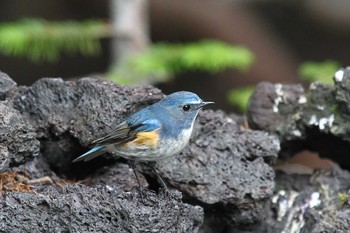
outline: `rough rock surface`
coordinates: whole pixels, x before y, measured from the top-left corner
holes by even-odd
[[[132,173],[123,160],[116,160],[107,155],[85,163],[71,164],[72,159],[87,150],[86,146],[94,139],[107,132],[116,124],[137,110],[162,98],[163,94],[157,89],[151,87],[139,88],[122,87],[111,82],[88,78],[65,82],[60,79],[50,79],[46,78],[38,81],[29,87],[19,87],[8,92],[6,100],[11,109],[15,108],[34,130],[36,138],[40,140],[42,156],[28,164],[29,168],[23,168],[31,179],[44,175],[59,178],[82,179],[85,185],[89,184],[97,188],[80,187],[71,192],[86,194],[90,202],[76,201],[81,206],[88,206],[84,211],[84,219],[91,214],[96,226],[98,216],[102,218],[101,223],[112,217],[105,217],[105,209],[100,211],[91,205],[101,208],[107,208],[101,204],[107,188],[120,189],[120,196],[128,196],[127,190],[136,183]],[[274,184],[274,171],[270,166],[277,156],[279,149],[279,143],[277,139],[263,132],[249,130],[238,126],[225,112],[204,111],[199,115],[191,142],[178,158],[172,158],[158,163],[157,168],[168,184],[184,193],[184,200],[204,207],[206,214],[205,218],[207,222],[201,227],[201,231],[206,231],[205,226],[219,229],[225,229],[256,224],[261,217],[263,204],[273,192]],[[63,231],[67,229],[66,220],[60,220],[59,208],[69,208],[64,203],[72,203],[72,193],[68,191],[57,191],[54,185],[46,185],[44,189],[36,188],[39,193],[39,197],[26,193],[10,193],[11,201],[18,200],[25,206],[38,202],[34,199],[52,192],[52,196],[47,196],[49,204],[40,205],[40,214],[56,219],[61,224],[53,225],[55,230]],[[188,222],[187,226],[191,226],[183,232],[192,232],[197,230],[203,216],[203,211],[188,211],[181,222]],[[140,179],[143,187],[150,183],[152,189],[158,190],[159,186],[145,169]],[[20,208],[10,209],[8,206],[1,211],[7,219],[12,220],[10,213],[17,212],[21,216]],[[150,213],[158,209],[159,203],[154,201],[147,211]],[[172,216],[172,221],[177,221],[172,212],[164,212],[164,216]],[[33,217],[37,217],[37,204],[33,204]],[[135,200],[130,198],[130,205],[124,208],[134,208]],[[16,219],[9,223],[5,227],[16,227]],[[168,219],[156,219],[159,224],[165,224]],[[34,172],[41,164],[46,164],[41,171]],[[66,184],[65,180],[54,180],[55,183]],[[173,233],[182,225],[176,222]],[[5,195],[1,199],[2,203],[7,203]],[[37,219],[27,219],[35,225]],[[178,210],[175,204],[169,209]],[[177,206],[184,205],[177,199]],[[98,185],[104,185],[103,192]],[[38,225],[43,231],[45,225]],[[135,227],[139,226],[136,218]],[[150,222],[154,223],[150,214]],[[194,217],[189,214],[199,214]],[[89,227],[87,222],[83,227]],[[48,218],[40,217],[43,221]],[[136,214],[132,216],[140,217]]]
[[[296,117],[299,117],[298,113],[302,111],[302,109],[306,102],[305,91],[301,85],[290,85],[274,84],[266,82],[262,82],[256,87],[255,91],[250,100],[248,112],[248,119],[250,127],[273,132],[281,138],[285,140],[291,140],[298,139],[303,136],[305,137],[303,129],[299,129],[298,121],[296,121]]]
[[[330,158],[337,162],[344,167],[350,168],[350,158],[347,153],[350,149],[350,126],[349,122],[350,118],[350,109],[349,105],[350,99],[350,68],[338,70],[334,77],[335,85],[333,86],[317,83],[312,83],[306,92],[300,85],[286,85],[266,83],[259,84],[250,100],[248,115],[248,119],[250,126],[256,129],[263,130],[277,135],[281,141],[281,155],[287,157],[291,156],[296,152],[307,149],[318,152],[322,156]]]
[[[92,186],[103,185],[108,185],[112,184],[125,191],[130,191],[133,187],[137,187],[138,184],[133,171],[128,164],[122,163],[117,163],[111,166],[107,166],[103,167],[92,174],[88,177],[87,184]],[[148,183],[145,177],[137,171],[137,176],[139,180],[142,187],[148,187]]]
[[[16,95],[17,85],[7,74],[0,72],[0,172],[8,170],[10,166],[15,166],[29,161],[38,155],[40,147],[39,142],[36,138],[36,134],[32,126],[17,110],[13,109],[11,104],[6,100]]]
[[[277,156],[280,144],[276,138],[261,131],[245,129],[235,123],[231,117],[220,111],[203,111],[199,114],[190,143],[177,157],[158,162],[157,168],[163,178],[173,190],[157,194],[149,189],[159,190],[159,185],[147,166],[140,164],[138,176],[142,185],[142,197],[136,187],[137,183],[132,171],[123,159],[117,160],[108,155],[83,163],[72,164],[71,160],[86,150],[90,141],[110,130],[112,126],[137,110],[162,98],[163,94],[155,88],[133,88],[121,87],[110,82],[86,78],[77,81],[65,82],[60,79],[42,79],[29,87],[19,87],[6,75],[0,72],[0,111],[0,131],[6,132],[6,138],[0,133],[0,156],[5,158],[2,166],[18,173],[23,173],[33,180],[48,176],[54,181],[50,184],[35,184],[30,188],[36,192],[5,192],[0,197],[0,232],[198,232],[204,233],[269,232],[346,232],[350,231],[349,216],[350,174],[338,168],[330,171],[319,171],[312,175],[289,175],[278,173],[276,178],[271,165]],[[334,87],[314,83],[307,92],[300,85],[274,85],[266,83],[260,84],[250,103],[249,121],[253,127],[274,133],[281,140],[284,153],[307,148],[315,149],[323,155],[332,152],[338,162],[350,160],[342,155],[349,144],[347,119],[350,112],[349,98],[350,82],[350,69],[336,74]],[[71,185],[72,181],[63,178],[79,179],[80,185]],[[42,153],[35,157],[39,150],[39,140]]]
[[[99,135],[108,131],[116,124],[122,121],[124,117],[134,112],[138,109],[157,101],[165,96],[159,90],[151,87],[137,88],[133,88],[123,87],[109,81],[105,81],[89,78],[83,78],[76,81],[64,81],[58,78],[42,78],[30,87],[21,88],[19,95],[14,98],[14,105],[23,115],[27,117],[35,128],[39,138],[58,140],[65,140],[63,150],[69,151],[69,143],[66,139],[70,137],[78,139],[81,144],[87,145]],[[73,147],[77,142],[73,142]]]
[[[112,82],[88,78],[83,78],[77,81],[64,81],[58,78],[43,78],[38,81],[29,87],[20,87],[17,95],[13,97],[11,101],[14,107],[20,111],[23,115],[33,126],[37,134],[37,138],[42,140],[41,146],[44,154],[50,154],[46,158],[58,173],[65,173],[72,176],[70,172],[75,166],[71,163],[72,159],[83,152],[81,145],[86,146],[100,135],[110,131],[113,126],[120,122],[126,117],[138,109],[157,101],[165,96],[159,90],[151,87],[137,88],[122,87]]]
[[[143,189],[144,198],[141,199],[139,193],[134,191],[126,192],[116,189],[112,186],[100,186],[93,189],[83,185],[68,185],[61,191],[53,190],[49,193],[44,194],[26,193],[8,193],[0,199],[1,214],[0,232],[136,232],[196,232],[203,220],[203,209],[198,206],[192,206],[181,202],[181,193],[177,191],[156,195],[152,192]]]
[[[22,117],[20,113],[16,110],[10,107],[8,107],[2,102],[0,102],[0,172],[7,170],[11,166],[18,165],[30,160],[37,156],[39,152],[39,142],[36,138],[36,134],[33,127],[30,125],[26,119]]]
[[[182,155],[165,161],[161,161],[157,162],[158,168],[164,178],[168,180],[174,187],[183,191],[189,196],[209,205],[208,207],[213,212],[224,212],[225,217],[220,222],[221,225],[228,224],[236,225],[243,224],[250,224],[258,221],[260,213],[259,203],[271,196],[274,189],[274,179],[275,173],[269,164],[276,159],[276,155],[279,150],[279,141],[263,132],[257,131],[250,131],[239,126],[222,112],[206,111],[199,114],[191,140],[191,145],[182,151]],[[209,218],[216,217],[208,215]]]
[[[6,74],[0,71],[0,101],[4,101],[13,91],[17,86],[17,84]]]
[[[277,173],[276,178],[276,188],[274,196],[265,205],[264,218],[261,226],[252,232],[263,233],[297,232],[308,233],[331,232],[338,233],[349,232],[350,228],[350,224],[349,220],[350,216],[349,194],[350,188],[350,173],[339,168],[335,168],[331,170],[316,171],[313,175],[289,175],[282,173]]]
[[[12,171],[25,174],[32,179],[36,179],[48,176],[54,179],[58,180],[59,178],[52,170],[51,168],[42,154],[40,154],[32,160],[21,165],[16,167],[14,167],[10,170]]]
[[[179,187],[190,195],[207,204],[222,203],[232,203],[239,204],[248,202],[252,200],[257,201],[269,197],[274,187],[274,172],[269,164],[276,159],[276,155],[279,150],[279,141],[263,132],[259,131],[250,131],[239,126],[222,112],[207,111],[200,114],[191,139],[191,146],[186,148],[182,153],[182,155],[166,161],[159,161],[158,166],[160,170],[164,175],[175,187]],[[260,182],[262,178],[265,182]]]

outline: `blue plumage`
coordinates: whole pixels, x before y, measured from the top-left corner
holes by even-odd
[[[79,157],[72,161],[74,162],[81,161],[83,159],[84,161],[88,161],[99,156],[100,155],[105,153],[107,152],[103,149],[106,147],[102,146],[95,146],[95,147],[85,153]]]
[[[90,160],[106,152],[111,152],[126,159],[146,161],[154,161],[169,157],[181,151],[188,142],[192,131],[194,122],[199,110],[204,106],[213,102],[203,102],[196,94],[189,92],[182,91],[173,93],[160,101],[137,112],[118,125],[110,132],[106,135],[92,142],[95,147],[89,151],[74,160],[73,162],[84,161]]]

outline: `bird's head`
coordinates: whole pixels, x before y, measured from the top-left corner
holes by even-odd
[[[200,109],[206,105],[214,103],[212,102],[205,102],[199,97],[194,93],[186,91],[179,91],[181,92],[176,92],[169,95],[161,101],[157,103],[154,107],[156,107],[160,114],[164,113],[164,116],[168,116],[174,119],[168,119],[173,120],[179,125],[179,127],[183,126],[185,128],[191,127]]]

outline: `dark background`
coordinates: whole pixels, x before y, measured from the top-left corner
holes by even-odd
[[[151,38],[153,42],[165,41],[172,42],[186,42],[209,38],[219,39],[229,43],[243,45],[251,49],[256,56],[256,60],[251,70],[245,74],[234,70],[229,70],[213,75],[197,72],[190,72],[180,75],[174,80],[168,83],[158,85],[166,94],[176,90],[190,90],[196,92],[205,99],[216,100],[217,106],[229,110],[233,109],[226,101],[226,92],[232,88],[248,85],[253,85],[263,80],[275,82],[290,83],[300,82],[297,71],[299,65],[306,61],[323,61],[327,59],[333,59],[339,62],[342,66],[346,66],[350,58],[349,48],[350,30],[349,2],[339,0],[333,1],[331,6],[328,1],[238,1],[222,0],[218,1],[152,0],[149,4]],[[109,39],[102,40],[103,52],[97,57],[85,57],[78,55],[71,56],[65,55],[56,63],[35,63],[23,58],[18,58],[0,55],[0,70],[10,75],[17,83],[28,85],[42,77],[61,77],[65,79],[69,79],[103,73],[107,70],[110,64]],[[66,0],[46,1],[34,0],[30,1],[10,0],[3,0],[0,6],[0,22],[14,21],[24,18],[42,18],[48,20],[66,20],[73,19],[80,20],[96,18],[108,20],[109,16],[108,1],[96,0],[82,0],[70,1]]]

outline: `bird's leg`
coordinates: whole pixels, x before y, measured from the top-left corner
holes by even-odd
[[[162,195],[165,195],[162,197],[169,199],[171,196],[170,190],[168,188],[164,180],[161,178],[160,173],[155,166],[156,165],[156,161],[155,163],[150,164],[150,166],[153,172],[156,174],[157,178],[161,185],[163,190]]]
[[[144,201],[143,196],[143,192],[142,190],[140,181],[137,174],[136,168],[134,162],[135,161],[129,161],[129,165],[132,169],[133,171],[139,187],[140,196],[143,203]]]
[[[168,188],[166,184],[159,174],[159,172],[156,168],[155,165],[157,164],[153,163],[151,164],[150,165],[150,166],[152,170],[156,175],[158,180],[161,184],[162,188],[166,190],[167,192],[168,190]]]

